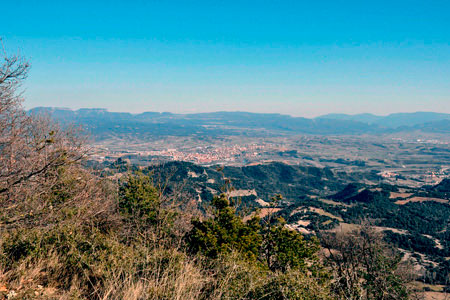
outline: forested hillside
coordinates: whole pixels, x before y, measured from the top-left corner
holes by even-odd
[[[450,271],[450,266],[447,259],[450,255],[450,244],[447,230],[450,218],[449,178],[434,186],[425,186],[418,188],[392,185],[383,183],[382,178],[372,173],[345,174],[331,169],[288,165],[276,162],[242,167],[205,167],[183,162],[169,162],[142,169],[143,172],[152,176],[154,183],[160,186],[164,185],[164,193],[173,197],[186,197],[195,199],[200,209],[206,210],[215,196],[225,191],[238,204],[237,208],[244,215],[256,209],[266,211],[272,208],[275,216],[283,218],[290,227],[307,235],[320,235],[326,232],[347,231],[358,228],[361,224],[369,220],[371,225],[384,235],[384,240],[397,247],[408,257],[410,256],[420,280],[432,284],[447,284],[447,277]],[[110,171],[122,172],[138,168],[123,162],[109,167]],[[278,194],[284,197],[274,206],[271,202],[271,198]],[[224,182],[230,182],[232,190],[224,191]],[[362,183],[367,179],[380,183],[369,184]]]

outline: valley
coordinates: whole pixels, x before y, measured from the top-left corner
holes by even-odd
[[[242,119],[242,113],[218,113],[187,116],[156,114],[151,121],[132,123],[129,118],[143,118],[139,116],[108,117],[107,122],[96,115],[81,120],[90,136],[90,155],[85,165],[102,177],[116,181],[129,172],[140,171],[152,177],[155,186],[162,187],[165,197],[188,203],[207,213],[214,197],[226,192],[239,213],[246,222],[256,215],[262,218],[284,218],[286,227],[308,236],[321,236],[328,233],[350,232],[368,224],[383,236],[384,240],[402,253],[403,260],[411,262],[418,277],[417,284],[431,286],[435,292],[447,290],[450,250],[450,137],[445,130],[423,130],[426,126],[411,125],[405,129],[405,119],[388,121],[404,127],[380,127],[382,123],[363,125],[368,127],[362,133],[360,120],[338,120],[337,129],[344,122],[350,122],[336,134],[336,129],[317,129],[287,129],[279,124],[277,128],[248,120],[239,125],[235,123]],[[104,117],[109,115],[104,112],[100,115]],[[280,199],[273,203],[278,194]],[[325,119],[328,124],[334,121]]]

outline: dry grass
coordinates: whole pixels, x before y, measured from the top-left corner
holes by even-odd
[[[257,196],[255,189],[251,189],[253,190],[231,190],[227,192],[228,197],[233,197],[231,198],[238,197],[250,196],[252,195]]]
[[[331,200],[320,198],[322,199],[318,199],[322,202],[330,205],[337,206],[351,207],[352,205],[347,204],[339,202],[336,202]]]
[[[137,272],[138,270],[124,271],[116,273],[106,282],[103,295],[101,296],[101,300],[114,299],[136,300],[141,299],[175,299],[180,300],[184,299],[188,300],[199,299],[202,293],[202,288],[212,279],[203,274],[200,266],[195,263],[179,252],[173,251],[156,250],[152,253],[149,253],[147,260],[152,260],[151,268],[147,268],[144,272]]]
[[[253,212],[249,215],[244,217],[243,220],[245,222],[249,220],[254,216],[257,214],[260,218],[263,218],[271,214],[273,214],[281,210],[281,208],[260,208],[262,209],[258,209],[257,212]]]
[[[389,198],[391,199],[402,198],[402,199],[410,197],[410,196],[414,194],[412,193],[408,193],[394,192],[390,192],[390,194]]]
[[[259,198],[254,201],[262,206],[270,206],[270,203],[267,202]]]
[[[122,299],[127,300],[150,299],[164,299],[193,300],[202,298],[202,289],[215,278],[205,273],[201,265],[184,254],[175,250],[155,249],[143,257],[137,256],[132,257],[134,266],[126,263],[121,266],[117,266],[110,270],[102,285],[97,285],[86,294],[86,278],[75,277],[65,286],[59,278],[65,274],[65,266],[58,254],[51,254],[36,261],[27,260],[12,270],[5,272],[0,272],[0,296],[15,295],[15,299]],[[101,265],[96,266],[92,265],[91,268],[102,267]],[[142,269],[140,265],[148,265]]]
[[[438,292],[433,292],[429,291],[431,292],[424,292],[424,300],[446,300],[450,299],[450,295],[446,293]]]
[[[399,205],[403,205],[410,202],[427,202],[432,201],[442,203],[449,203],[449,200],[439,198],[423,197],[414,197],[407,199],[403,200],[399,200],[395,202],[395,203]]]
[[[329,231],[334,232],[347,233],[357,230],[361,227],[361,225],[348,223],[340,222],[339,226],[337,226],[331,230]]]
[[[375,226],[372,227],[377,231],[381,232],[386,231],[391,231],[398,234],[409,234],[407,230],[403,230],[389,227]]]
[[[339,220],[337,221],[343,222],[343,219],[340,217],[334,215],[320,208],[313,207],[309,207],[309,211],[310,210],[320,215],[326,216],[331,218],[334,219]]]

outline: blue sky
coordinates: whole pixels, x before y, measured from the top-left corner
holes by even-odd
[[[0,35],[9,54],[19,52],[30,59],[33,67],[25,84],[26,107],[51,106],[76,108],[87,107],[103,107],[113,111],[141,112],[146,111],[197,112],[224,110],[233,111],[276,112],[309,117],[331,112],[388,114],[393,112],[428,111],[450,112],[450,1],[279,1],[8,1],[0,0],[3,12],[0,21]]]

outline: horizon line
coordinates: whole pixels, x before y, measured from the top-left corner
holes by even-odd
[[[102,110],[111,113],[124,113],[132,115],[138,115],[146,113],[152,113],[182,115],[204,114],[217,113],[242,113],[274,115],[280,115],[289,116],[295,118],[299,117],[303,118],[312,119],[318,118],[330,115],[344,115],[349,116],[370,115],[378,117],[386,117],[391,115],[400,114],[407,114],[428,113],[450,115],[450,113],[445,112],[429,111],[418,111],[408,112],[402,111],[390,113],[385,115],[381,115],[367,112],[358,113],[354,114],[338,112],[332,112],[319,115],[314,117],[294,116],[293,115],[279,112],[258,112],[238,110],[221,110],[215,111],[195,112],[191,112],[179,113],[167,111],[145,111],[139,112],[119,111],[109,110],[108,108],[96,107],[90,107],[72,108],[68,107],[48,106],[36,106],[25,110],[30,111],[34,109],[54,109],[67,110],[75,112],[81,110]]]

